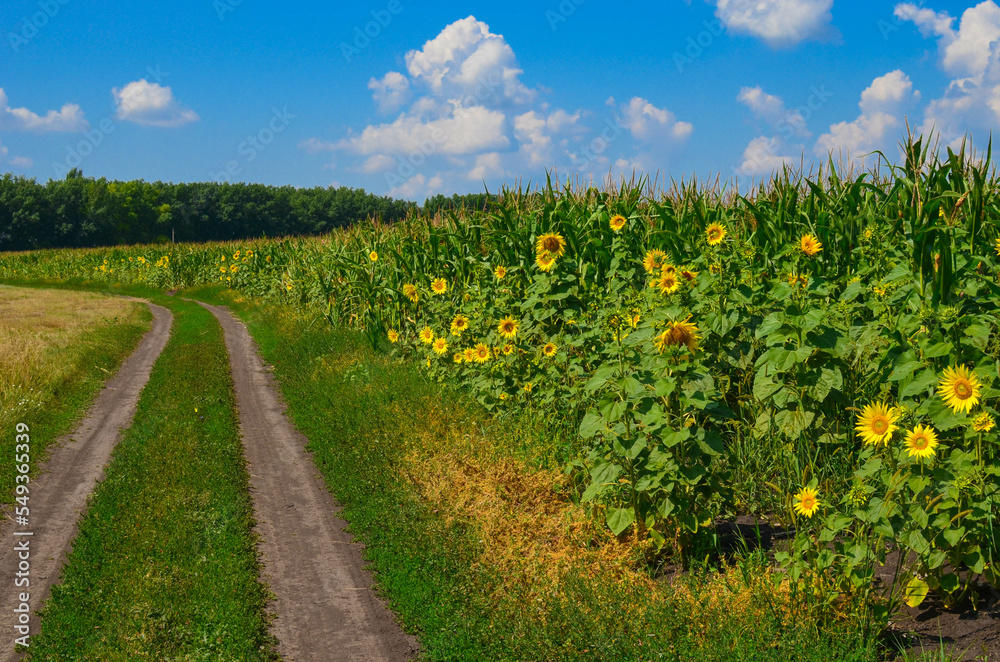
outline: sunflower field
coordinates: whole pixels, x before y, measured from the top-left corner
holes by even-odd
[[[393,225],[363,224],[318,238],[0,254],[0,280],[83,278],[112,283],[143,283],[165,289],[216,283],[249,297],[274,299],[315,312],[318,319],[362,329],[372,343],[421,366],[431,379],[455,385],[498,415],[529,409],[552,418],[579,501],[590,506],[615,535],[643,540],[653,558],[671,557],[690,565],[718,546],[717,523],[744,514],[786,526],[792,539],[774,555],[788,580],[830,609],[860,599],[884,619],[904,603],[917,606],[933,592],[951,607],[974,599],[985,586],[1000,588],[997,539],[993,524],[1000,488],[997,417],[1000,371],[1000,195],[989,153],[975,158],[948,150],[944,158],[920,140],[911,140],[902,164],[844,178],[832,164],[815,178],[780,175],[751,197],[683,183],[662,194],[635,183],[599,189],[547,186],[538,191],[504,190],[490,210],[433,219],[417,216]],[[892,583],[875,581],[879,568],[893,566]]]

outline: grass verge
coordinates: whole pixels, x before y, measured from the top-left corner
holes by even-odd
[[[192,303],[160,296],[151,298],[174,313],[172,336],[153,369],[149,383],[143,391],[132,427],[125,432],[85,515],[61,581],[44,607],[41,633],[31,641],[30,661],[90,659],[110,662],[144,660],[237,660],[241,662],[273,659],[264,614],[266,591],[258,581],[247,474],[239,437],[234,395],[221,329],[209,312]]]
[[[747,554],[726,571],[677,576],[671,581],[647,573],[639,559],[642,551],[614,539],[566,497],[566,485],[551,455],[565,443],[553,443],[533,421],[518,418],[499,423],[442,386],[428,382],[416,369],[368,349],[360,336],[298,315],[288,309],[231,300],[216,290],[204,289],[194,296],[229,306],[243,319],[275,372],[295,424],[308,436],[315,460],[376,571],[379,587],[407,628],[418,633],[428,660],[749,660],[818,660],[871,661],[880,656],[872,639],[850,623],[820,627],[808,611],[808,601],[792,595],[771,575],[769,561],[762,555]]]

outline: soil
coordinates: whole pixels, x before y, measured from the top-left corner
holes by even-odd
[[[305,447],[307,439],[295,429],[286,416],[273,377],[264,366],[255,343],[244,326],[224,308],[201,304],[215,315],[224,330],[236,394],[245,455],[249,465],[251,489],[264,579],[274,596],[268,607],[274,615],[270,630],[278,642],[277,648],[286,662],[397,661],[412,659],[419,650],[415,637],[405,634],[376,593],[362,554],[364,548],[345,532],[346,522],[337,515],[339,508],[330,494]]]
[[[0,530],[0,574],[6,586],[0,594],[0,662],[17,660],[21,657],[15,650],[15,625],[22,591],[30,596],[27,602],[31,611],[28,625],[31,636],[39,633],[39,618],[35,613],[49,596],[51,587],[57,580],[76,534],[78,520],[87,507],[87,499],[103,476],[103,471],[123,430],[131,425],[141,391],[148,381],[154,363],[168,341],[173,315],[166,309],[146,302],[153,312],[152,328],[143,338],[135,351],[121,366],[114,377],[108,381],[83,420],[74,432],[55,441],[50,448],[49,458],[40,468],[39,475],[29,482],[29,526],[16,526],[10,511],[6,512]],[[21,560],[14,546],[28,540],[29,586],[15,588],[15,575]],[[15,531],[30,531],[32,535],[15,535]]]

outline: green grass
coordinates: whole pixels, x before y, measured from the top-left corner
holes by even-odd
[[[246,467],[240,443],[233,390],[221,329],[210,313],[195,304],[160,296],[155,301],[172,309],[174,316],[172,335],[143,392],[132,427],[124,435],[84,518],[61,583],[54,587],[51,600],[44,607],[41,633],[31,641],[30,660],[233,660],[244,662],[272,659],[264,612],[266,593],[258,578]]]
[[[718,587],[711,575],[681,578],[685,600],[664,589],[668,599],[657,602],[637,587],[573,574],[564,580],[559,594],[538,602],[530,587],[506,580],[485,565],[474,522],[448,521],[434,512],[399,474],[401,454],[428,427],[431,416],[443,416],[460,428],[478,429],[486,417],[481,410],[462,402],[457,395],[425,380],[416,369],[372,352],[361,336],[289,314],[288,309],[233,301],[215,290],[200,290],[193,296],[230,306],[244,321],[274,370],[296,426],[308,436],[316,463],[339,502],[353,534],[364,543],[380,588],[409,631],[417,632],[428,660],[726,660],[768,661],[809,660],[871,661],[879,658],[873,642],[859,631],[821,631],[805,614],[800,620],[727,611],[725,602],[715,601]],[[539,454],[553,453],[553,445],[510,422],[500,427],[522,440],[537,438]],[[496,447],[518,447],[508,439],[496,439]]]

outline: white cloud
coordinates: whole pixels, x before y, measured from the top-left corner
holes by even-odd
[[[765,93],[760,86],[755,87],[743,87],[737,97],[738,101],[748,107],[756,117],[766,122],[773,128],[784,131],[799,137],[807,137],[811,135],[800,112],[796,110],[789,111],[780,97]]]
[[[398,110],[409,101],[411,94],[409,80],[401,73],[394,71],[390,71],[381,79],[371,78],[367,87],[373,91],[373,97],[380,113],[391,113]]]
[[[0,128],[5,129],[34,131],[39,132],[70,132],[86,130],[89,126],[78,104],[65,104],[59,111],[49,110],[43,117],[23,107],[15,108],[9,107],[6,93],[0,87]]]
[[[810,38],[821,38],[830,32],[832,0],[715,0],[716,14],[730,32],[747,34],[760,38],[772,47],[784,47],[793,45]]]
[[[782,146],[781,141],[775,137],[760,136],[750,141],[742,156],[742,161],[735,172],[741,176],[770,175],[786,166],[794,166],[801,162],[801,158],[788,155],[784,156],[778,153]]]
[[[693,125],[687,122],[678,121],[672,112],[655,106],[644,98],[634,97],[622,107],[622,123],[632,134],[635,138],[646,141],[654,140],[679,141],[686,139],[693,130]]]
[[[909,77],[899,69],[874,79],[871,85],[862,92],[859,104],[862,113],[852,122],[846,121],[831,125],[829,132],[819,137],[814,148],[815,153],[823,159],[831,154],[851,159],[862,160],[866,154],[879,149],[884,150],[898,139],[902,124],[899,114],[910,104],[920,98],[919,92],[914,90]]]
[[[396,166],[397,162],[393,157],[382,154],[378,154],[370,157],[364,161],[360,169],[363,172],[368,174],[386,171]]]
[[[476,181],[488,180],[502,175],[504,171],[501,159],[501,154],[494,152],[477,155],[474,168],[468,173],[468,179]]]
[[[16,168],[25,169],[29,168],[33,166],[33,160],[26,157],[8,157],[9,149],[1,144],[0,145],[0,165],[5,164],[12,166]]]
[[[423,173],[418,173],[408,179],[403,183],[390,189],[386,195],[396,198],[416,199],[429,197],[440,192],[443,184],[443,179],[439,174],[428,178]]]
[[[545,167],[553,165],[554,153],[554,138],[563,133],[576,127],[582,113],[570,114],[559,108],[546,116],[544,113],[532,110],[514,118],[514,135],[520,146],[520,150],[527,160],[528,165],[532,167]]]
[[[182,106],[174,97],[170,87],[148,82],[145,78],[130,83],[120,89],[115,87],[112,91],[115,100],[118,119],[128,121],[147,126],[174,127],[199,120],[198,115],[193,111]]]
[[[420,152],[426,155],[437,154],[466,154],[506,147],[510,144],[504,130],[506,119],[504,113],[479,106],[457,110],[451,116],[425,122],[414,116],[403,114],[392,123],[365,127],[361,134],[348,137],[335,144],[337,148],[351,151],[361,155],[384,154],[410,154]]]

